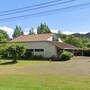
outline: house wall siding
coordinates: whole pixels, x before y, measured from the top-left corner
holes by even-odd
[[[27,42],[28,48],[29,49],[44,49],[44,52],[34,52],[35,55],[41,55],[46,58],[52,57],[53,56],[57,56],[56,49],[56,47],[50,43],[48,42],[29,42],[28,44]]]

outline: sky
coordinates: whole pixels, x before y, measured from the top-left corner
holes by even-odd
[[[43,23],[45,22],[50,28],[53,32],[57,32],[59,30],[64,33],[68,34],[73,33],[85,33],[90,32],[90,4],[86,6],[81,7],[77,7],[71,8],[65,10],[61,10],[45,13],[38,15],[33,15],[35,16],[29,15],[28,17],[12,19],[6,20],[2,20],[2,19],[14,17],[21,15],[24,15],[38,13],[44,11],[51,10],[55,9],[68,7],[70,6],[77,5],[85,3],[90,3],[90,0],[74,0],[73,2],[62,4],[57,5],[53,6],[40,9],[36,10],[37,9],[25,12],[22,12],[18,14],[9,15],[5,16],[4,15],[0,16],[0,29],[3,29],[7,31],[7,32],[10,36],[10,38],[12,34],[16,25],[17,25],[21,26],[24,32],[27,33],[28,33],[29,29],[32,27],[36,29],[41,22]],[[53,0],[1,0],[0,5],[0,15],[4,13],[1,12],[5,11],[18,8],[22,8],[28,6],[32,6],[36,4],[46,2],[51,1]],[[61,0],[61,2],[69,1],[71,0]]]

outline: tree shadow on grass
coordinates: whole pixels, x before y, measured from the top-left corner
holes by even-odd
[[[9,65],[16,64],[18,62],[16,61],[8,61],[10,62],[6,62],[0,63],[0,65]]]

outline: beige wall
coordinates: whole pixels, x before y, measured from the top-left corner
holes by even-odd
[[[30,49],[35,49],[33,50],[38,49],[44,49],[44,52],[35,52],[34,50],[34,55],[42,55],[44,57],[48,58],[53,56],[57,56],[57,53],[56,48],[52,43],[48,42],[44,41],[46,42],[43,41],[39,42],[30,42],[18,43],[16,44],[23,45],[27,48]]]
[[[35,55],[41,55],[45,57],[50,57],[54,55],[54,56],[58,55],[56,53],[56,47],[50,43],[48,42],[28,42],[30,43],[26,43],[28,44],[28,48],[31,49],[44,49],[44,52],[34,52]]]

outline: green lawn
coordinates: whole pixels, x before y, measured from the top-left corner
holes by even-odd
[[[61,69],[61,68],[65,70],[66,67],[64,67],[63,66],[64,64],[67,65],[67,68],[69,68],[68,64],[69,65],[70,63],[70,65],[74,63],[74,64],[76,63],[72,61],[66,62],[56,62],[40,61],[20,61],[16,64],[6,65],[0,65],[0,90],[90,90],[90,76],[89,74],[85,74],[85,76],[82,72],[82,74],[77,73],[75,76],[70,74],[71,70],[72,69],[68,69],[67,74],[67,75],[63,73],[64,74],[60,73],[63,72]],[[84,66],[84,64],[83,60],[81,64],[83,64]],[[76,69],[72,67],[73,68],[72,70]],[[2,59],[1,61],[0,63],[2,63]],[[39,67],[40,69],[38,72]],[[56,69],[59,68],[59,70]],[[58,73],[59,71],[61,72],[59,73]],[[3,61],[6,62],[8,61]],[[54,72],[57,71],[58,71],[58,72]],[[14,68],[14,72],[13,70]],[[89,71],[88,73],[90,73]],[[86,65],[86,62],[85,63]],[[88,64],[87,65],[88,67]]]
[[[83,77],[84,78],[66,77],[55,75],[46,75],[48,74],[44,75],[46,74],[42,75],[34,74],[35,75],[31,74],[33,75],[29,74],[31,75],[0,75],[0,90],[90,90],[90,83],[89,78]]]

